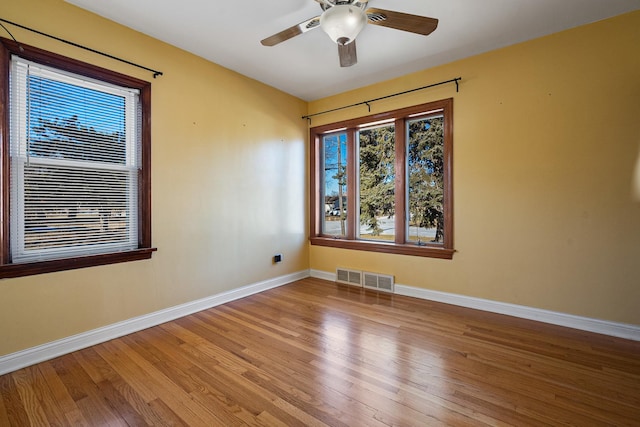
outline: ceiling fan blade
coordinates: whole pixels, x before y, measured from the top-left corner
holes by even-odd
[[[308,20],[286,29],[262,40],[261,44],[265,46],[273,46],[318,27],[319,27],[320,17],[318,16]]]
[[[366,12],[368,19],[368,23],[400,30],[423,35],[428,35],[434,31],[437,27],[438,23],[438,19],[381,9],[369,8]]]
[[[340,67],[349,67],[356,64],[357,62],[356,44],[355,40],[348,44],[344,45],[338,44],[338,48],[340,63]]]

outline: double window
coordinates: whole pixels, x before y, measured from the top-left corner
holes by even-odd
[[[2,122],[2,220],[0,277],[8,277],[147,258],[151,256],[150,238],[149,149],[150,141],[148,117],[150,85],[145,82],[25,46],[16,50],[11,42],[4,41],[2,80],[9,90],[2,92],[3,104],[7,106]]]
[[[311,129],[312,156],[311,239],[312,244],[345,248],[443,258],[451,258],[453,253],[452,144],[453,116],[453,101],[449,99],[441,101]]]

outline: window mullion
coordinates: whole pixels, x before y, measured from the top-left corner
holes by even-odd
[[[351,128],[346,131],[347,135],[347,216],[347,231],[346,238],[349,240],[355,240],[359,229],[359,217],[358,213],[359,209],[357,196],[358,192],[358,158],[356,138],[357,129]]]
[[[315,236],[322,233],[321,219],[324,211],[324,198],[320,183],[323,182],[318,173],[312,173],[310,176],[310,184],[312,191],[310,195],[311,208],[310,211],[310,235]],[[310,158],[310,170],[315,171],[321,171],[322,169],[321,159],[323,159],[320,140],[321,140],[319,135],[312,131],[310,138],[311,143]]]
[[[405,120],[403,118],[395,120],[395,244],[406,244],[407,225],[407,187],[406,182],[407,178],[406,167],[406,129]]]
[[[444,176],[443,178],[445,193],[443,206],[444,210],[444,236],[443,243],[445,248],[453,248],[453,100],[450,99],[444,102],[443,113],[445,118],[444,129]]]

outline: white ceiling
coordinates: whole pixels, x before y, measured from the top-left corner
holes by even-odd
[[[369,6],[440,19],[438,28],[428,37],[368,24],[357,39],[358,63],[348,68],[339,67],[337,47],[319,27],[273,47],[262,47],[260,40],[321,13],[321,7],[313,0],[117,0],[65,0],[76,5],[303,99],[309,101],[410,73],[480,53],[631,11],[640,9],[640,0],[370,0]]]

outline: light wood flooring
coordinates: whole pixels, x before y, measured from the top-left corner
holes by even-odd
[[[513,425],[640,426],[640,343],[437,303],[369,291],[309,278],[1,376],[0,381],[0,426],[143,426],[148,425],[209,426],[404,426]]]

